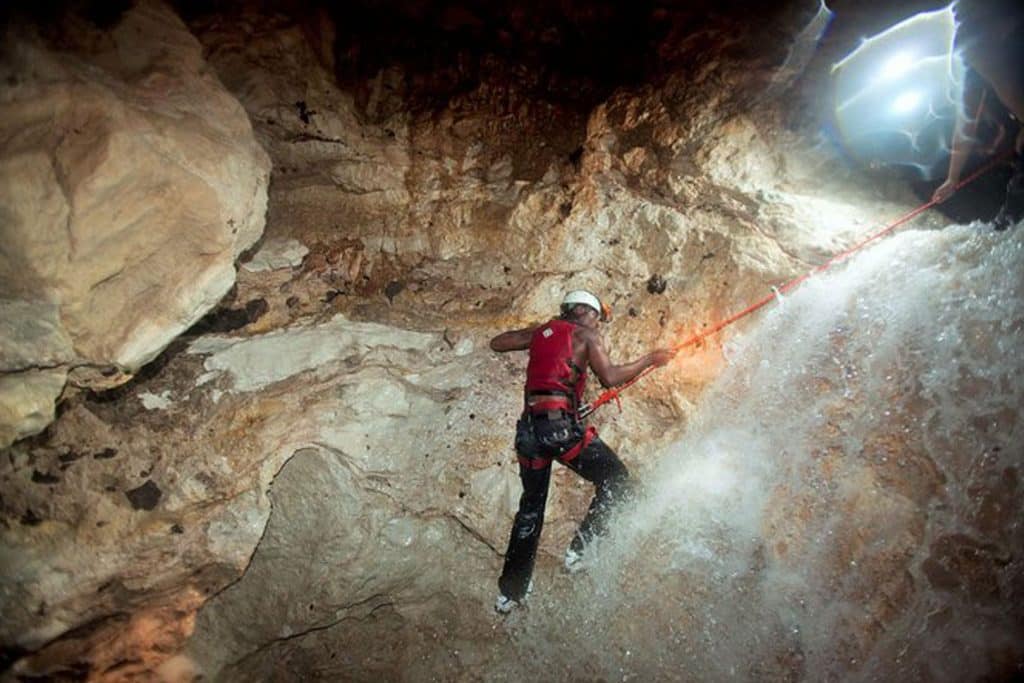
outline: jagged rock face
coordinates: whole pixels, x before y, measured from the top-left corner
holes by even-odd
[[[49,41],[30,27],[11,25],[6,34],[2,68],[5,82],[0,108],[0,197],[5,209],[2,221],[4,247],[0,259],[0,307],[4,335],[0,339],[0,372],[4,373],[0,413],[0,444],[41,431],[53,416],[53,405],[67,377],[77,386],[101,389],[122,383],[220,300],[233,283],[235,258],[260,237],[264,223],[270,160],[254,139],[246,113],[206,67],[197,41],[168,6],[146,1],[126,12],[110,30],[103,31],[81,20],[68,19],[62,29],[48,26]]]
[[[647,85],[587,81],[587,73],[572,72],[572,85],[549,94],[550,74],[518,69],[498,51],[428,70],[397,60],[358,62],[354,29],[321,12],[304,19],[246,9],[190,19],[209,66],[243,106],[274,164],[265,242],[242,259],[235,286],[217,308],[126,386],[103,394],[72,397],[47,433],[8,448],[0,469],[3,485],[3,641],[19,658],[14,670],[25,675],[80,671],[109,681],[154,676],[186,681],[198,672],[219,680],[520,678],[524,656],[543,670],[553,661],[522,640],[566,621],[558,603],[593,585],[568,583],[557,571],[559,558],[589,500],[591,488],[563,469],[555,469],[537,572],[538,630],[516,631],[521,622],[495,622],[489,612],[519,486],[510,447],[525,361],[521,354],[497,356],[485,348],[490,335],[550,316],[564,289],[585,286],[599,291],[617,310],[606,339],[615,359],[628,359],[654,346],[676,343],[802,271],[914,201],[901,186],[871,187],[786,121],[795,116],[780,101],[757,99],[775,75],[747,48],[756,32],[737,18],[667,25],[655,49],[665,66]],[[653,469],[659,453],[681,435],[704,388],[725,366],[720,341],[713,339],[634,391],[620,415],[608,409],[594,420],[637,475]],[[987,543],[938,533],[926,572],[938,586],[971,583],[958,572]],[[769,516],[751,528],[762,564],[795,562],[801,520]],[[699,600],[714,593],[715,573],[664,576],[641,564],[653,594]],[[932,477],[886,471],[908,491],[902,510],[918,524],[937,491]],[[998,508],[1016,488],[1015,475],[975,481]],[[52,358],[65,352],[54,315],[37,323]],[[779,661],[759,671],[801,676],[783,641]],[[855,518],[836,542],[860,560]],[[894,566],[895,552],[864,575],[869,587]],[[779,509],[800,508],[798,493],[778,487]],[[631,634],[671,622],[652,620],[624,622]],[[696,632],[699,619],[690,611],[680,619]],[[881,606],[870,614],[899,625]],[[850,503],[851,517],[871,512]],[[628,656],[608,646],[607,659]]]
[[[747,111],[770,74],[717,52],[699,59],[710,38],[685,40],[673,33],[666,41],[666,63],[686,64],[656,87],[623,89],[592,107],[544,93],[533,80],[521,80],[498,60],[476,57],[468,68],[481,79],[431,110],[409,109],[405,97],[418,103],[419,81],[396,64],[384,63],[363,93],[342,90],[296,22],[255,13],[197,23],[196,29],[220,75],[250,111],[260,138],[276,160],[269,221],[275,234],[295,238],[313,250],[297,283],[253,284],[269,306],[266,325],[320,312],[326,298],[330,309],[363,318],[439,328],[458,320],[492,320],[496,311],[511,322],[547,315],[568,280],[600,290],[619,310],[635,316],[633,340],[669,334],[658,321],[688,321],[687,329],[707,321],[706,311],[751,294],[742,288],[746,273],[785,275],[833,249],[880,212],[894,210],[862,190],[848,203],[820,199],[831,187],[841,188],[848,171],[829,157],[807,153],[806,144],[782,127],[770,105],[755,114]],[[828,231],[806,229],[807,218],[830,213]],[[647,291],[647,281],[670,274],[661,293]],[[780,250],[776,237],[797,251],[791,255]]]

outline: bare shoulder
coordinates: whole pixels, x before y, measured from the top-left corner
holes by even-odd
[[[598,330],[582,326],[578,326],[574,332],[574,338],[576,343],[587,349],[591,349],[598,350],[602,349],[602,339]]]
[[[504,332],[491,339],[490,344],[490,348],[495,351],[500,352],[523,350],[529,348],[530,342],[535,331],[540,325],[539,324],[528,327]]]

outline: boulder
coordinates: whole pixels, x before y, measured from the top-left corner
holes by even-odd
[[[110,30],[101,31],[84,20],[66,19],[66,26],[37,30],[30,26],[9,27],[1,68],[6,84],[0,97],[0,223],[4,246],[0,254],[0,306],[4,311],[0,369],[7,374],[59,368],[81,387],[103,388],[123,382],[214,306],[234,283],[236,258],[259,238],[263,229],[270,161],[253,136],[246,112],[205,66],[200,45],[173,11],[157,1],[144,0],[124,13]],[[45,427],[47,420],[21,421],[5,412],[2,444]],[[61,392],[60,382],[46,383],[50,404]],[[10,374],[4,393],[14,390],[20,382]],[[33,390],[40,402],[42,387],[37,381]]]

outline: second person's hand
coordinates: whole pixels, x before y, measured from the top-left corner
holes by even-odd
[[[948,179],[933,192],[932,201],[937,203],[941,203],[945,201],[955,192],[957,183],[958,182]]]

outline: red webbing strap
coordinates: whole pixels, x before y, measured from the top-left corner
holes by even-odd
[[[569,462],[576,458],[584,448],[591,443],[597,435],[597,429],[592,426],[588,426],[585,431],[582,438],[573,447],[557,458],[560,462],[565,463]],[[534,457],[532,458],[521,455],[517,455],[518,461],[521,466],[527,469],[543,469],[549,466],[553,459],[549,457]]]
[[[588,425],[587,430],[583,434],[583,438],[557,459],[561,462],[566,463],[578,456],[587,447],[597,434],[597,428]]]
[[[723,320],[672,348],[673,354],[677,354],[687,347],[694,345],[765,306],[781,294],[790,291],[813,275],[824,271],[916,217],[939,202],[932,199],[886,225],[882,229],[850,247],[834,255],[822,264],[776,288],[770,294]],[[655,369],[654,365],[650,366],[631,380],[607,390],[591,403],[590,414],[614,398],[618,403],[621,392],[630,387]],[[969,184],[1005,160],[1013,152],[1012,148],[1006,153],[999,155],[959,182],[954,188],[954,192]]]
[[[518,461],[521,466],[527,469],[543,469],[549,466],[552,459],[543,457],[529,458],[521,455],[517,455]]]
[[[597,431],[595,427],[591,426],[587,426],[583,436],[579,442],[565,453],[558,458],[559,461],[564,463],[569,462],[576,458],[585,447],[590,444],[597,435]]]

